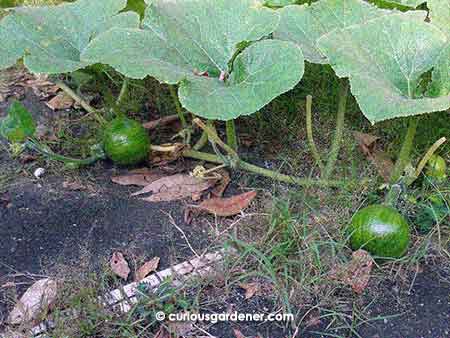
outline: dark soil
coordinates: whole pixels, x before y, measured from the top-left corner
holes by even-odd
[[[180,228],[184,231],[193,247],[201,251],[208,246],[208,229],[200,223],[188,225],[183,221],[183,203],[147,203],[135,198],[129,198],[130,189],[112,184],[109,177],[117,172],[106,164],[99,164],[88,171],[75,174],[46,175],[41,179],[34,179],[29,173],[16,176],[6,191],[0,190],[0,285],[9,280],[7,276],[19,273],[39,274],[52,271],[58,264],[75,265],[87,255],[94,270],[100,262],[107,262],[113,251],[120,250],[130,256],[161,257],[160,267],[164,268],[175,262],[179,262],[193,255],[181,233],[171,224],[169,214]],[[418,274],[411,289],[409,288],[412,278],[401,284],[384,281],[367,295],[354,301],[366,303],[366,318],[379,318],[354,328],[362,338],[450,338],[450,274],[447,268],[439,265],[425,266],[423,272]],[[274,338],[291,337],[295,331],[292,327],[286,328],[283,323],[218,323],[207,327],[210,333],[221,338],[235,338],[234,328],[240,329],[247,338],[257,336]],[[247,302],[240,291],[233,292],[213,311],[226,313],[231,303],[233,310],[241,312],[270,312],[274,310],[273,300],[269,297],[256,297]],[[327,320],[320,320],[306,328],[307,317],[296,334],[296,338],[331,337],[359,337],[347,328],[336,330],[329,328]],[[37,116],[43,111],[52,116],[42,103],[30,97],[24,104]],[[0,169],[3,173],[18,165],[3,152],[0,156]],[[8,301],[0,291],[0,323],[7,313]],[[82,188],[78,192],[64,187],[63,182],[81,182]],[[0,105],[0,117],[5,114],[5,105]]]

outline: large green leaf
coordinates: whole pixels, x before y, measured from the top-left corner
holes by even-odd
[[[234,61],[234,69],[226,83],[216,78],[200,77],[194,80],[187,80],[182,83],[179,92],[180,99],[186,109],[206,118],[227,120],[235,118],[241,115],[249,115],[260,109],[269,102],[281,94],[293,88],[299,81],[303,75],[304,69],[303,57],[300,48],[289,42],[274,40],[264,40],[245,49]]]
[[[36,126],[34,121],[29,111],[19,102],[15,101],[11,105],[8,111],[8,115],[0,122],[0,135],[6,138],[11,142],[23,142],[29,137],[33,136],[36,130]]]
[[[449,41],[447,46],[441,54],[434,68],[432,76],[432,82],[429,89],[429,94],[432,96],[441,96],[450,93],[450,0],[428,0],[428,6],[430,10],[430,14],[431,22],[446,33]]]
[[[363,112],[372,123],[397,117],[413,115],[448,109],[450,105],[450,96],[435,98],[420,97],[414,98],[421,76],[432,68],[447,42],[446,36],[434,26],[423,21],[417,13],[408,12],[403,14],[396,14],[380,17],[362,24],[334,31],[319,39],[318,45],[321,50],[330,60],[332,66],[339,77],[350,77],[352,92],[355,96]]]
[[[61,73],[73,71],[89,64],[80,60],[80,54],[96,35],[112,27],[139,27],[139,16],[135,13],[129,12],[117,14],[126,6],[126,0],[103,0],[99,1],[85,0],[80,0],[74,3],[68,3],[57,6],[47,7],[24,7],[18,8],[0,22],[0,69],[14,65],[19,58],[24,57],[24,63],[32,72],[43,73]]]
[[[303,76],[303,57],[299,48],[293,44],[279,41],[258,41],[271,34],[278,24],[279,15],[276,11],[262,6],[258,0],[156,0],[149,2],[142,29],[112,29],[95,40],[83,54],[82,59],[88,62],[98,62],[111,65],[126,76],[134,78],[143,78],[149,74],[164,83],[175,84],[180,83],[179,92],[181,102],[185,108],[201,116],[217,119],[228,120],[243,114],[251,114],[269,102],[278,95],[292,88]]]
[[[327,59],[316,47],[317,40],[322,36],[338,28],[344,28],[356,24],[384,15],[393,13],[392,11],[384,10],[378,8],[362,0],[322,0],[309,5],[294,5],[285,7],[280,9],[281,17],[280,25],[274,33],[275,38],[294,42],[301,46],[303,52],[306,60],[313,63],[328,63]]]

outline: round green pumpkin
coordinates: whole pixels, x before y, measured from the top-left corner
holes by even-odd
[[[446,178],[446,174],[447,166],[445,160],[441,156],[437,155],[433,155],[429,160],[427,164],[427,169],[426,173],[428,177],[429,176],[438,180],[442,180]]]
[[[402,256],[407,250],[410,240],[410,233],[409,226],[405,218],[394,208],[383,205],[372,205],[358,211],[353,217],[348,230],[350,234],[350,241],[351,247],[355,250],[362,248],[375,256],[385,258],[397,258]]]
[[[138,122],[125,117],[119,117],[109,122],[105,128],[103,142],[106,155],[114,162],[121,165],[132,165],[137,164],[148,158],[150,147],[150,140],[147,132],[143,126]]]

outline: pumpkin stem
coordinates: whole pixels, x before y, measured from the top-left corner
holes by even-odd
[[[321,173],[322,173],[324,169],[322,160],[319,152],[314,141],[313,135],[312,124],[312,97],[313,96],[309,95],[306,98],[306,121],[307,139],[309,146],[311,152],[316,162],[320,169]]]
[[[328,179],[334,171],[336,162],[338,157],[341,146],[341,142],[343,135],[345,124],[345,116],[349,85],[347,80],[341,80],[340,84],[339,93],[338,111],[337,112],[336,127],[332,142],[331,149],[327,164],[325,169],[324,176],[325,179]]]
[[[408,129],[405,136],[400,152],[390,179],[391,183],[393,184],[397,182],[403,174],[404,171],[410,159],[411,154],[414,140],[417,130],[419,120],[416,116],[416,118],[411,118],[409,122]]]
[[[402,190],[402,186],[399,184],[395,184],[391,186],[391,187],[385,198],[384,203],[385,205],[390,206],[395,208],[397,204],[403,189]]]
[[[226,121],[226,128],[227,142],[230,147],[235,151],[239,150],[238,149],[238,140],[236,131],[235,122],[234,120],[228,120],[230,121]]]
[[[101,125],[105,125],[107,122],[104,117],[100,114],[100,112],[87,103],[87,102],[78,95],[69,87],[64,83],[60,81],[59,81],[55,84],[68,95],[78,104],[90,114],[92,114],[97,120],[100,124]]]

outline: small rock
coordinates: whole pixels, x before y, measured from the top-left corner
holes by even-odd
[[[39,179],[40,178],[45,174],[45,169],[43,168],[38,168],[34,171],[33,175],[37,178]]]

